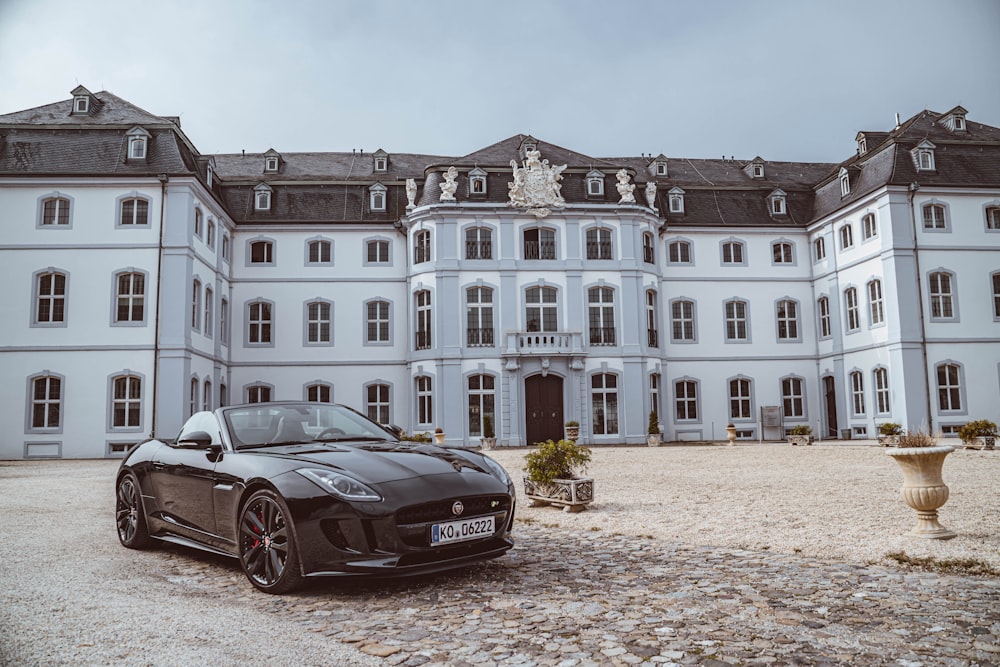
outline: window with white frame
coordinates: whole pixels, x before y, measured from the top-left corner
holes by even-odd
[[[431,324],[432,320],[431,299],[431,294],[429,290],[420,290],[414,293],[416,323],[415,342],[415,350],[425,350],[431,348]]]
[[[525,291],[525,324],[528,332],[554,332],[558,330],[558,304],[556,287],[528,287]]]
[[[820,337],[827,338],[831,336],[832,329],[831,326],[831,316],[829,298],[824,295],[817,300],[817,309],[819,321]]]
[[[822,236],[814,240],[814,253],[816,261],[824,260],[826,256],[825,240]]]
[[[308,256],[307,260],[308,264],[317,265],[327,265],[331,264],[332,252],[332,245],[331,241],[323,239],[311,240],[308,243]]]
[[[787,213],[786,202],[786,193],[779,189],[772,192],[769,196],[770,206],[770,210],[773,215],[784,215]]]
[[[494,322],[493,289],[479,286],[466,289],[466,342],[469,347],[494,347]]]
[[[141,426],[142,381],[140,377],[130,374],[124,374],[112,378],[112,407],[111,424],[112,428],[137,428]]]
[[[737,241],[727,241],[722,244],[722,260],[724,264],[745,264],[744,253],[744,243]]]
[[[35,278],[35,295],[34,324],[43,325],[60,325],[65,322],[67,306],[67,274],[56,271],[38,273]]]
[[[128,156],[129,160],[145,160],[147,157],[147,145],[150,134],[141,128],[135,128],[128,132]]]
[[[149,203],[147,199],[138,197],[130,197],[121,200],[119,222],[121,226],[144,226],[149,224]]]
[[[465,230],[465,258],[472,260],[487,260],[492,259],[492,231],[486,227],[470,227]]]
[[[729,380],[728,384],[729,410],[729,418],[732,420],[747,420],[753,418],[752,405],[752,383],[750,379],[741,377]]]
[[[848,223],[841,227],[839,231],[840,237],[840,245],[842,250],[848,249],[854,246],[853,235],[853,227]]]
[[[609,287],[590,287],[588,291],[588,302],[589,338],[590,345],[597,346],[606,346],[615,345],[614,298],[614,290]]]
[[[844,168],[841,168],[838,175],[842,197],[849,195],[851,191],[851,185],[848,171]]]
[[[604,195],[604,175],[601,171],[593,170],[586,175],[587,191],[587,196],[599,197]]]
[[[674,386],[675,399],[674,403],[675,407],[675,417],[676,421],[697,421],[699,418],[698,395],[698,382],[688,379],[675,381]]]
[[[659,414],[659,391],[661,379],[660,373],[649,373],[650,410],[657,418]]]
[[[90,97],[87,95],[74,95],[72,115],[88,114],[90,110]]]
[[[844,291],[845,301],[845,309],[847,329],[848,332],[856,331],[860,329],[860,319],[857,288],[853,287],[849,287]]]
[[[430,261],[431,257],[431,232],[428,230],[419,230],[414,233],[413,239],[414,243],[413,250],[413,263],[416,264]]]
[[[652,348],[659,347],[658,335],[657,294],[655,290],[646,290],[646,313],[647,335],[647,345]]]
[[[220,298],[219,321],[219,329],[220,341],[224,344],[229,344],[229,301],[224,297]]]
[[[386,202],[387,188],[378,182],[369,188],[370,200],[370,209],[374,212],[382,212],[386,210]]]
[[[67,197],[55,196],[46,198],[42,200],[42,211],[41,224],[44,226],[68,226],[70,219],[70,201]]]
[[[367,262],[371,264],[384,264],[389,262],[389,240],[375,239],[377,240],[370,240],[366,242],[366,252]]]
[[[368,418],[380,424],[390,424],[390,388],[388,384],[377,383],[366,386],[366,395],[365,408]]]
[[[725,316],[726,336],[726,341],[747,341],[749,337],[747,306],[747,302],[742,300],[731,300],[724,303]]]
[[[221,248],[221,252],[223,260],[227,261],[229,260],[230,238],[227,233],[223,233],[222,238]]]
[[[783,242],[776,242],[772,244],[772,255],[773,263],[778,264],[789,264],[793,263],[793,245],[789,242],[781,241]]]
[[[682,214],[685,210],[684,201],[684,190],[678,187],[673,187],[668,193],[668,198],[669,212]]]
[[[935,171],[935,150],[936,146],[928,140],[924,139],[913,148],[911,152],[917,171]]]
[[[879,414],[888,414],[891,412],[890,405],[890,398],[888,370],[884,367],[877,367],[873,372],[876,402],[876,412]]]
[[[777,336],[779,340],[795,340],[799,339],[797,308],[797,302],[789,299],[779,300],[776,305],[777,331]]]
[[[255,210],[260,211],[267,211],[271,209],[271,199],[272,191],[270,187],[265,184],[261,184],[254,189]]]
[[[800,419],[805,417],[805,403],[803,385],[803,379],[796,377],[786,377],[781,380],[782,405],[785,418],[798,418]]]
[[[870,324],[873,326],[884,323],[884,304],[881,280],[874,279],[867,284],[868,290]]]
[[[191,311],[191,326],[193,330],[200,330],[201,304],[201,283],[199,279],[195,278],[192,282]]]
[[[643,262],[649,264],[656,264],[655,254],[654,235],[648,232],[644,232],[642,236],[643,250]]]
[[[145,276],[142,272],[130,271],[116,273],[115,280],[116,291],[115,298],[116,303],[114,323],[137,323],[145,321]]]
[[[495,376],[486,374],[475,374],[468,377],[468,424],[470,436],[479,437],[496,437]]]
[[[263,301],[255,301],[248,304],[247,339],[247,343],[251,345],[270,345],[272,342],[273,305],[269,302]]]
[[[416,394],[416,420],[418,424],[424,425],[428,425],[432,424],[434,420],[432,388],[432,378],[428,376],[419,376],[415,378]]]
[[[610,373],[595,373],[591,378],[591,394],[593,429],[593,435],[613,435],[619,433],[618,405],[618,390],[617,375]]]
[[[993,315],[995,319],[1000,319],[1000,272],[991,273],[992,294],[993,300]]]
[[[390,306],[389,302],[381,300],[374,300],[366,303],[366,343],[388,343],[390,340]]]
[[[259,403],[270,402],[272,399],[272,387],[264,384],[257,383],[247,386],[247,403]]]
[[[196,207],[194,210],[194,235],[199,238],[202,238],[203,216],[201,209]]]
[[[852,371],[850,375],[852,403],[852,415],[857,417],[866,415],[864,387],[864,381],[863,374],[859,371]]]
[[[588,260],[608,260],[613,259],[612,254],[612,239],[610,230],[603,228],[592,228],[587,230],[586,235],[586,256]]]
[[[878,228],[875,216],[872,212],[867,214],[862,217],[862,225],[863,239],[866,240],[874,238],[878,235]]]
[[[273,252],[274,243],[269,240],[257,240],[249,242],[250,256],[250,263],[260,265],[270,265],[274,263]]]
[[[687,264],[691,262],[691,246],[690,242],[681,240],[675,240],[668,243],[668,256],[670,264]]]
[[[524,259],[529,260],[552,260],[556,259],[555,245],[555,233],[553,229],[536,227],[523,230],[523,247]]]
[[[955,318],[955,312],[953,296],[953,274],[943,271],[934,271],[929,276],[930,289],[929,290],[931,310],[931,319],[948,320]]]
[[[213,313],[214,301],[214,294],[211,287],[206,287],[205,290],[204,305],[203,332],[206,337],[211,338],[213,334],[213,325],[214,317]]]
[[[307,344],[329,344],[331,340],[332,319],[331,314],[331,305],[328,301],[320,300],[316,300],[306,303],[306,309],[307,333],[306,340]]]
[[[207,221],[205,242],[209,249],[214,250],[215,244],[215,231],[216,227],[214,222],[211,218]]]
[[[922,216],[924,229],[930,229],[935,230],[947,228],[947,224],[945,207],[940,204],[927,204],[922,207]]]
[[[469,194],[473,196],[481,196],[487,194],[487,173],[483,170],[477,167],[469,172]]]
[[[265,158],[265,164],[264,171],[270,173],[277,172],[279,168],[279,158],[277,157],[269,156]]]
[[[310,402],[327,403],[331,402],[332,394],[332,389],[330,385],[325,383],[314,383],[306,386],[306,400]]]
[[[695,306],[694,301],[682,299],[671,301],[671,333],[673,342],[693,342],[695,339],[695,316],[694,312]]]
[[[198,410],[198,398],[200,386],[200,382],[196,376],[191,378],[189,393],[189,406],[188,417],[193,416]]]
[[[953,363],[941,363],[936,368],[937,387],[938,397],[938,407],[941,412],[957,412],[962,410],[961,372],[960,365]]]
[[[386,172],[388,169],[388,157],[381,155],[376,155],[374,159],[374,172]]]
[[[1000,206],[992,206],[986,208],[985,212],[986,220],[986,229],[991,231],[1000,230]]]
[[[37,376],[31,379],[30,418],[30,431],[40,430],[57,429],[62,426],[62,395],[63,381],[61,377],[55,375],[47,374]]]

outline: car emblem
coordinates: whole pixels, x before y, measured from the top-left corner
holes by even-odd
[[[464,504],[460,501],[456,501],[452,506],[452,510],[453,514],[457,516],[462,514],[464,511]]]

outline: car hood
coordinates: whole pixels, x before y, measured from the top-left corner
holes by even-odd
[[[376,484],[390,482],[414,477],[471,472],[478,472],[493,475],[479,454],[465,450],[451,449],[433,445],[389,442],[368,443],[334,443],[326,444],[314,443],[273,447],[261,452],[268,455],[314,463],[344,471],[365,482]]]

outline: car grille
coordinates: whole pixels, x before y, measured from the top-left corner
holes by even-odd
[[[503,512],[505,516],[510,507],[510,498],[504,494],[494,496],[487,496],[456,498],[402,508],[396,514],[396,526],[404,526],[441,521],[445,521]],[[464,507],[462,514],[457,517],[451,509],[456,501],[461,501]]]

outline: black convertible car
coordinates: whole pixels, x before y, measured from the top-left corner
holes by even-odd
[[[142,549],[160,539],[238,558],[250,583],[269,594],[291,591],[309,576],[377,575],[392,576],[432,572],[501,556],[511,548],[515,492],[507,472],[495,461],[475,451],[398,440],[397,435],[345,406],[308,402],[280,402],[228,407],[192,415],[174,441],[152,439],[135,446],[122,461],[116,480],[116,519],[118,536],[124,547]]]

